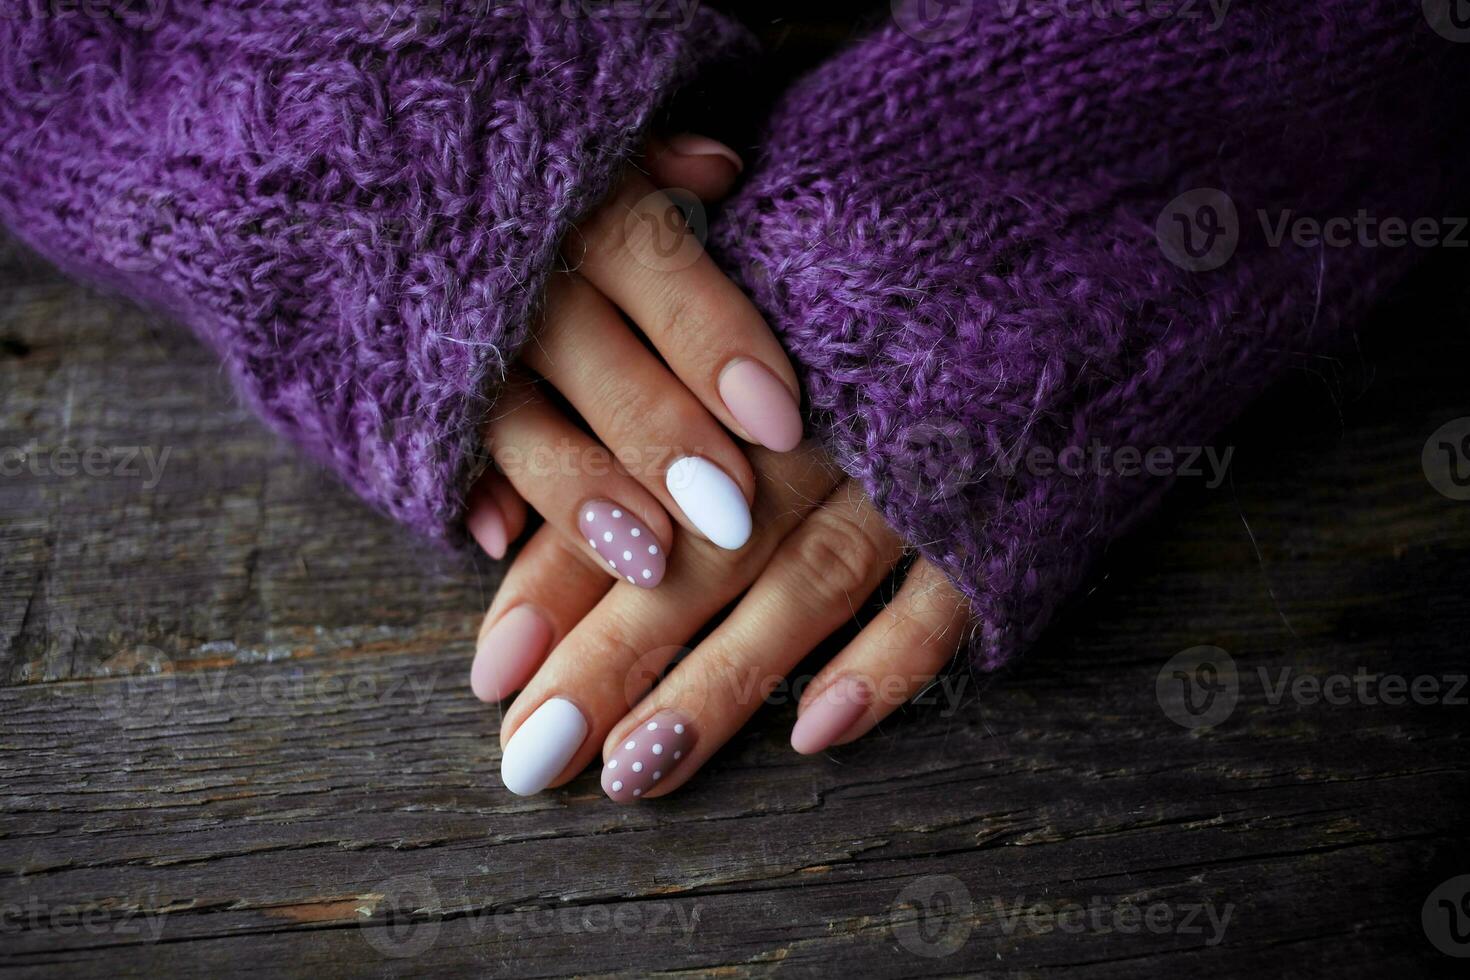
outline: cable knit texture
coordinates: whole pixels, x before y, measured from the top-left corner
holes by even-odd
[[[1284,217],[1445,217],[1463,138],[1466,45],[1431,31],[1419,3],[1402,0],[1235,0],[1221,17],[1159,17],[1134,5],[1069,4],[1061,16],[1026,3],[898,3],[893,22],[798,83],[771,118],[761,159],[714,229],[713,246],[771,319],[802,371],[815,428],[904,537],[947,572],[975,605],[977,663],[995,668],[1033,640],[1108,545],[1157,499],[1168,480],[1121,472],[1045,473],[1033,452],[1201,445],[1277,375],[1336,341],[1416,256],[1413,247],[1305,247],[1267,234]],[[172,0],[161,23],[70,15],[0,17],[0,217],[65,268],[172,310],[214,344],[263,416],[333,465],[366,498],[431,536],[452,537],[476,459],[476,426],[526,334],[559,238],[603,193],[657,106],[707,58],[739,47],[741,34],[709,12],[684,25],[626,16],[629,5],[291,0]]]
[[[430,536],[450,540],[460,533],[464,493],[480,461],[477,432],[497,383],[521,347],[565,230],[602,198],[658,107],[705,63],[748,45],[744,32],[713,14],[668,4],[667,15],[641,16],[626,5],[557,4],[526,0],[185,0],[88,8],[7,0],[0,22],[0,216],[14,232],[71,273],[165,309],[188,323],[219,351],[244,395],[265,419],[333,467],[364,498]]]
[[[1092,463],[1122,449],[1201,446],[1273,378],[1334,342],[1415,256],[1414,248],[1272,244],[1281,217],[1442,219],[1460,157],[1468,46],[1430,31],[1420,4],[1386,0],[1236,0],[1221,21],[1099,13],[1106,5],[1071,4],[1072,15],[1030,16],[1028,3],[899,4],[893,22],[796,85],[770,120],[760,162],[713,232],[715,249],[754,295],[800,365],[816,428],[901,534],[948,573],[974,603],[976,664],[994,669],[1034,639],[1110,543],[1155,502],[1169,480]]]

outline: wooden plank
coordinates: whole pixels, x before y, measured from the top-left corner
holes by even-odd
[[[785,744],[795,710],[785,691],[685,790],[656,804],[621,809],[604,801],[591,771],[560,791],[520,800],[498,785],[500,709],[475,702],[464,683],[474,633],[500,573],[487,562],[431,551],[376,516],[257,425],[232,397],[213,360],[187,334],[125,304],[78,289],[12,243],[0,242],[0,452],[25,451],[26,466],[0,478],[0,965],[14,976],[303,975],[648,976],[1261,975],[1448,975],[1455,964],[1426,934],[1420,911],[1436,885],[1469,871],[1464,638],[1470,634],[1470,505],[1433,491],[1420,461],[1431,432],[1470,411],[1465,261],[1445,256],[1413,281],[1352,352],[1291,379],[1216,443],[1234,450],[1229,480],[1216,489],[1186,479],[1157,517],[1111,555],[1103,575],[1033,655],[999,677],[953,676],[928,705],[907,709],[871,737],[816,759],[797,758]],[[1181,726],[1158,699],[1159,672],[1176,653],[1208,643],[1228,651],[1239,681],[1239,702],[1213,727]],[[1393,705],[1356,693],[1357,675],[1438,681],[1435,696]],[[1344,704],[1311,697],[1312,686],[1346,676]],[[65,448],[101,461],[92,474],[70,475]]]

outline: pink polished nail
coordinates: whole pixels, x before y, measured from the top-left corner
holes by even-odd
[[[488,493],[478,494],[474,501],[467,519],[467,527],[472,537],[491,558],[498,560],[505,556],[508,545],[508,533],[504,517],[500,509]]]
[[[846,677],[832,684],[802,710],[791,734],[791,745],[798,753],[808,755],[823,751],[861,719],[872,699],[868,687],[855,677]]]
[[[682,761],[694,743],[695,736],[691,725],[682,715],[669,711],[661,711],[626,735],[609,758],[602,772],[601,784],[608,797],[616,802],[630,802],[648,793]]]
[[[640,521],[620,505],[608,500],[596,500],[582,504],[579,513],[579,528],[589,544],[613,573],[641,588],[652,589],[660,583],[665,573],[666,559],[663,547]]]
[[[669,149],[681,156],[719,156],[729,161],[741,172],[744,168],[743,160],[734,149],[709,137],[686,133],[672,136],[665,142]]]
[[[720,376],[718,387],[721,398],[738,423],[759,443],[774,451],[787,452],[797,447],[802,439],[803,427],[798,404],[787,387],[762,364],[754,360],[742,359],[730,364]]]
[[[485,702],[502,700],[525,685],[542,662],[550,646],[553,631],[543,616],[532,607],[522,605],[514,608],[504,614],[479,642],[471,670],[471,688],[476,697]]]

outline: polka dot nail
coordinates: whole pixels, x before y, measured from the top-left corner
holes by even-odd
[[[578,524],[583,536],[611,573],[631,584],[648,589],[656,587],[664,576],[666,564],[664,548],[636,517],[616,503],[604,499],[583,503],[579,511]]]
[[[694,733],[687,720],[674,712],[660,712],[625,735],[604,766],[601,781],[605,793],[615,802],[631,802],[651,792],[683,762],[694,742]]]

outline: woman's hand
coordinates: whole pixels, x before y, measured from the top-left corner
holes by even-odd
[[[612,577],[648,589],[662,580],[675,522],[726,549],[740,549],[749,536],[753,478],[748,462],[728,433],[781,452],[796,448],[802,435],[796,377],[781,347],[749,300],[711,261],[665,187],[680,186],[703,202],[725,195],[740,171],[739,156],[723,145],[699,136],[652,142],[645,160],[649,176],[632,169],[606,203],[574,231],[562,248],[567,267],[550,278],[539,331],[521,356],[526,373],[512,379],[484,433],[498,470],[473,490],[471,531],[490,555],[500,558],[523,525],[527,502]],[[567,411],[546,396],[553,389],[592,431],[590,436]]]
[[[504,716],[502,778],[515,793],[529,794],[570,780],[601,752],[604,790],[617,802],[662,795],[684,783],[750,718],[777,683],[817,645],[846,623],[891,571],[901,556],[901,543],[856,483],[840,477],[820,450],[810,446],[790,455],[754,449],[755,531],[748,545],[737,553],[687,538],[670,560],[663,584],[656,592],[613,586],[551,527],[541,528],[528,542],[498,590],[481,635],[498,637],[490,656],[540,664],[532,648],[562,637]],[[856,739],[926,686],[957,653],[968,617],[962,597],[936,568],[922,559],[910,569],[896,597],[808,685],[791,738],[794,749],[807,755]],[[696,634],[744,592],[737,606],[660,682],[659,676]]]

